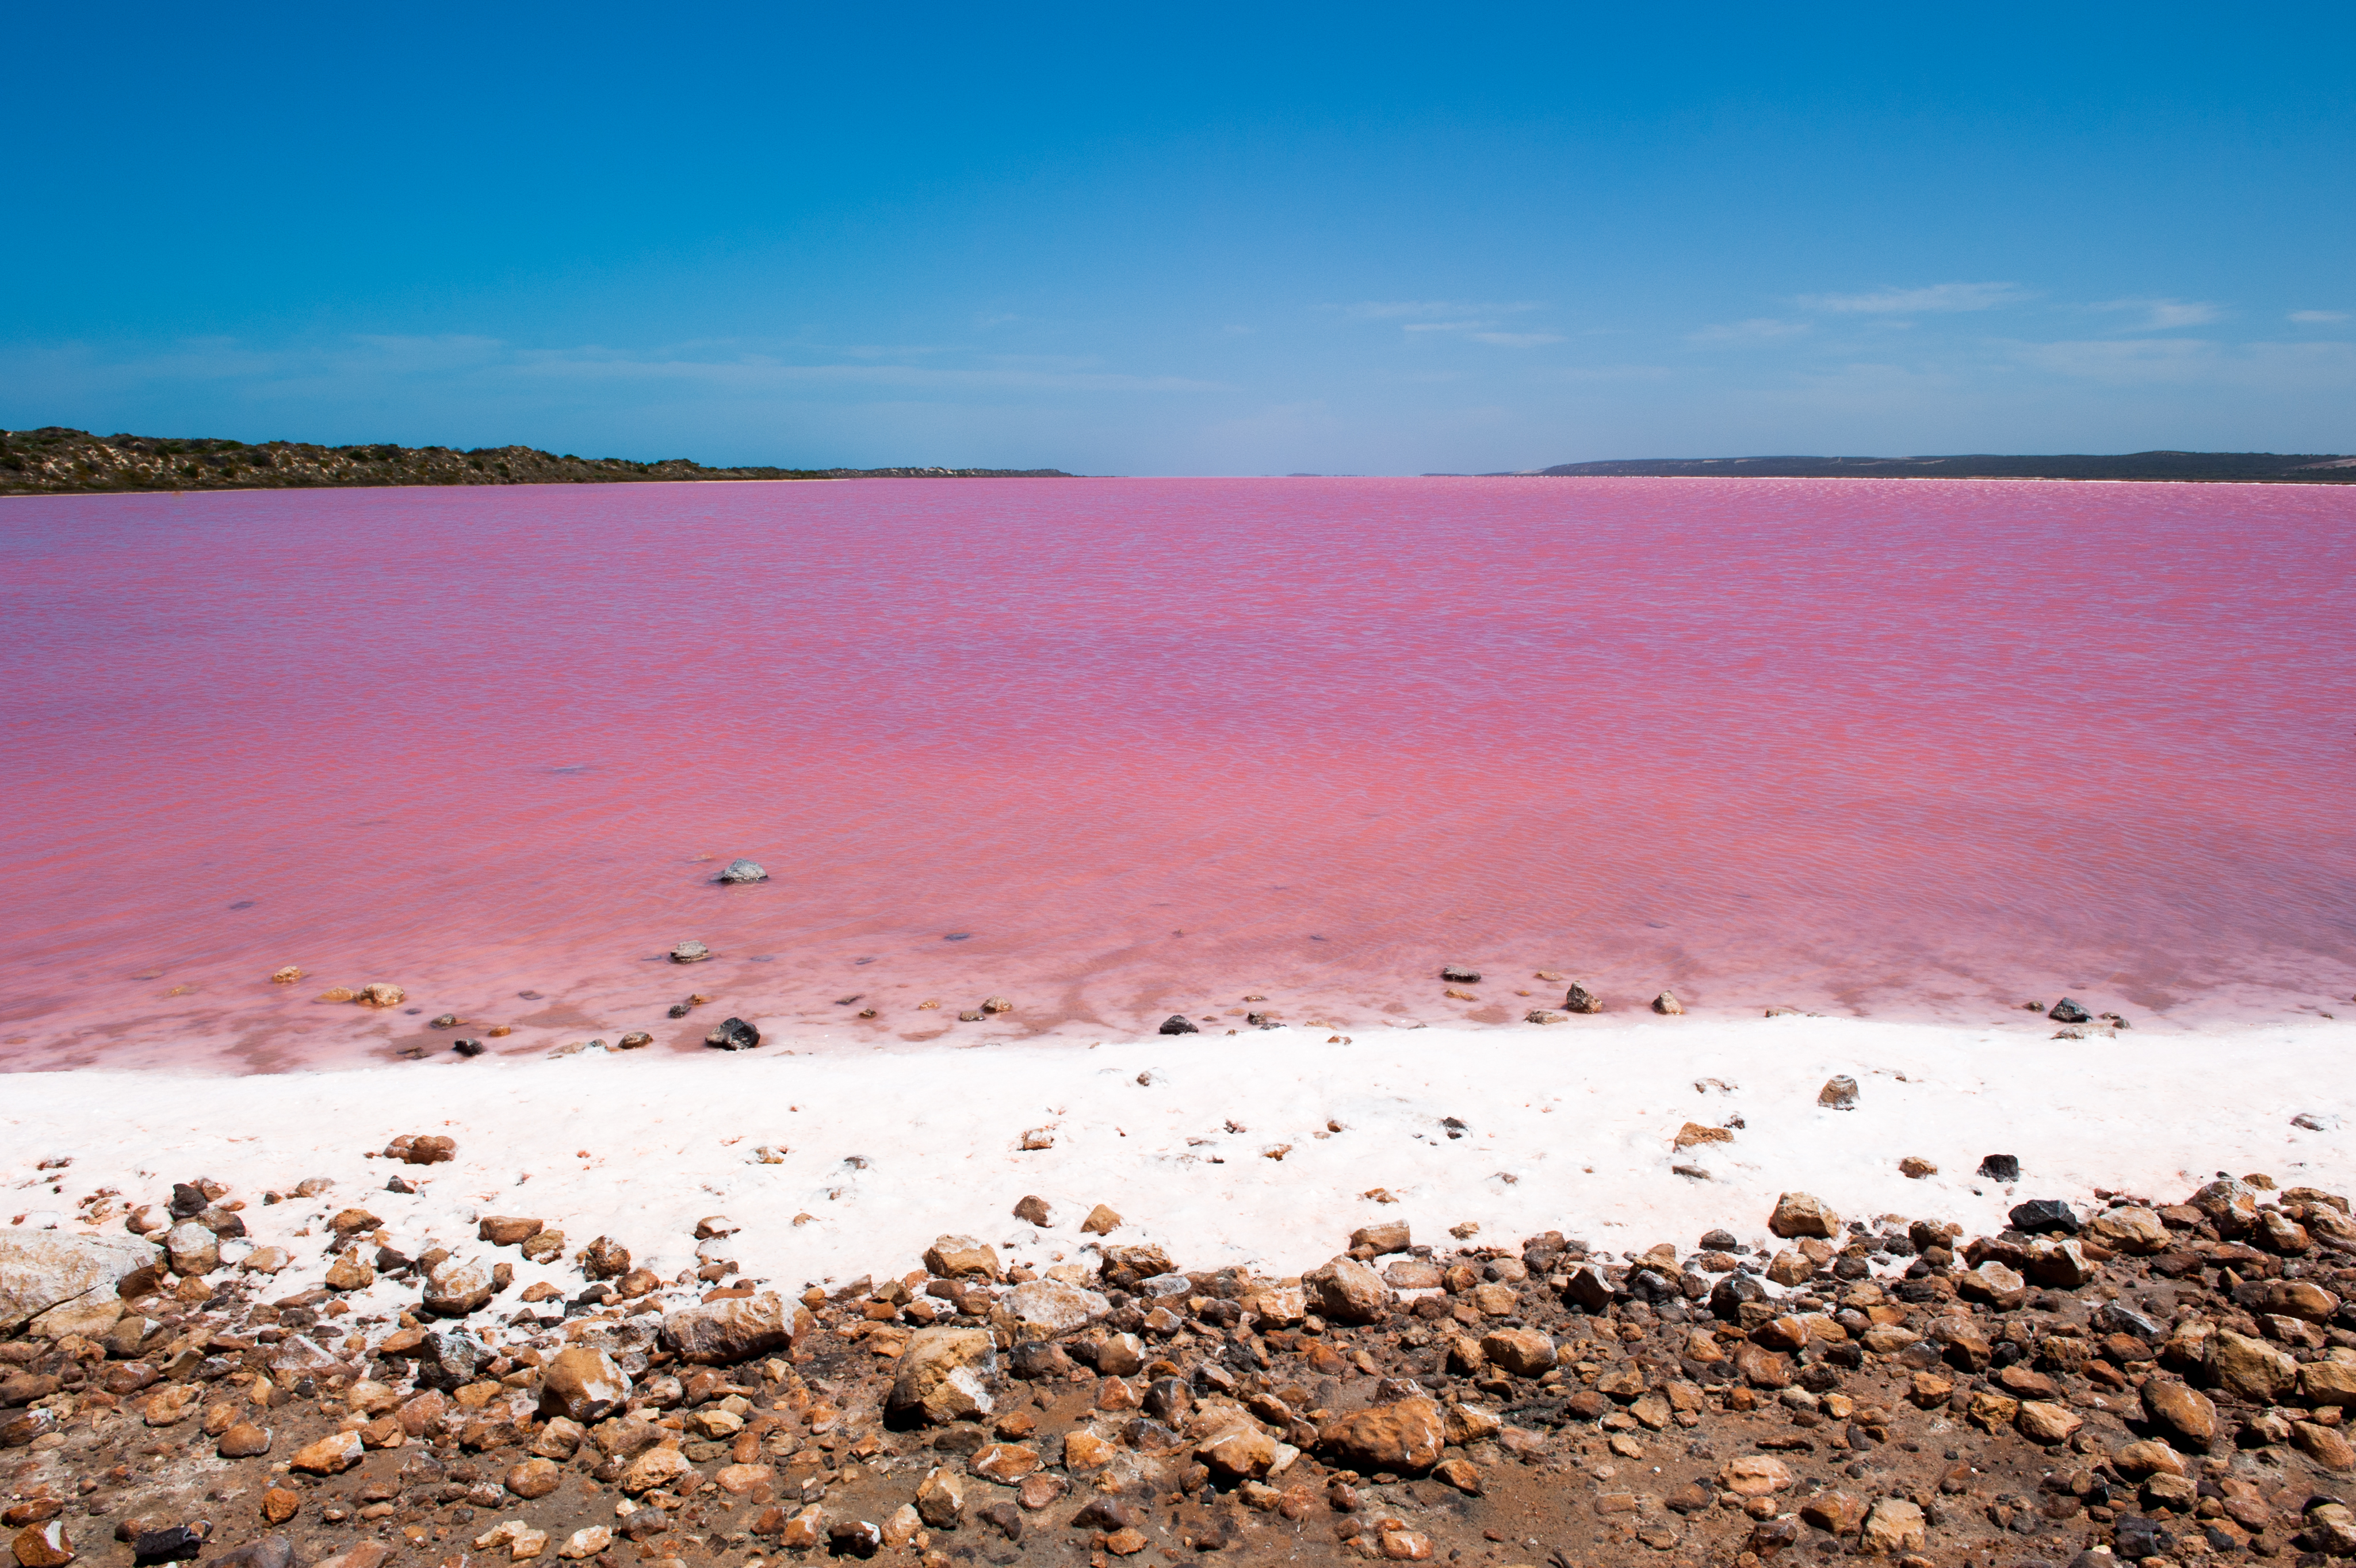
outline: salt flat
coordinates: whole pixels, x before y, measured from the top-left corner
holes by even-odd
[[[1033,1264],[1088,1261],[1079,1221],[1099,1202],[1123,1217],[1113,1241],[1159,1241],[1187,1269],[1241,1263],[1290,1274],[1339,1251],[1355,1225],[1404,1218],[1429,1242],[1462,1221],[1505,1245],[1549,1228],[1620,1253],[1725,1226],[1755,1245],[1778,1192],[1803,1188],[1853,1219],[1888,1213],[1956,1220],[1967,1235],[1996,1231],[2008,1205],[2034,1196],[2087,1203],[2097,1187],[2174,1201],[2221,1170],[2343,1191],[2356,1186],[2350,1023],[2069,1042],[1932,1026],[1786,1017],[1737,1022],[1634,1019],[1547,1028],[1388,1030],[1334,1044],[1322,1029],[946,1050],[445,1058],[361,1070],[239,1077],[96,1071],[9,1076],[0,1130],[1,1221],[79,1229],[75,1201],[101,1187],[144,1203],[201,1174],[230,1184],[255,1242],[294,1251],[273,1292],[315,1284],[327,1264],[325,1216],[351,1204],[370,1209],[401,1251],[471,1247],[480,1214],[537,1216],[578,1246],[609,1233],[665,1277],[692,1267],[694,1220],[723,1212],[744,1227],[733,1253],[749,1274],[787,1286],[910,1270],[937,1234],[969,1233]],[[399,1133],[452,1136],[455,1159],[423,1168],[369,1156]],[[1732,1140],[1673,1150],[1680,1127],[1739,1120]],[[2016,1155],[2024,1175],[2010,1189],[1974,1175],[1988,1153]],[[262,1196],[315,1176],[334,1180],[326,1197],[265,1206]],[[1859,1084],[1854,1110],[1820,1108],[1817,1090],[1835,1073]],[[1048,1198],[1055,1223],[1040,1230],[1010,1217],[1026,1193]],[[2300,1112],[2350,1120],[2348,1132],[2293,1127]],[[569,1277],[519,1261],[518,1283]],[[1910,1155],[1941,1167],[1926,1180],[1900,1174]],[[421,1185],[414,1196],[384,1190],[395,1172]],[[780,1164],[755,1163],[760,1144],[785,1149]],[[1033,1129],[1053,1147],[1021,1148]]]

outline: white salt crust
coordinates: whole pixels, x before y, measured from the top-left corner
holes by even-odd
[[[515,1262],[518,1287],[546,1277],[572,1294],[579,1276],[474,1240],[480,1214],[538,1216],[578,1247],[608,1233],[667,1278],[694,1266],[694,1222],[722,1213],[743,1227],[731,1251],[749,1273],[784,1288],[909,1271],[937,1235],[968,1233],[1035,1266],[1095,1259],[1077,1224],[1100,1201],[1124,1217],[1112,1242],[1157,1241],[1189,1270],[1238,1263],[1290,1275],[1339,1251],[1355,1225],[1404,1219],[1419,1241],[1450,1249],[1449,1226],[1475,1221],[1479,1242],[1510,1246],[1550,1228],[1617,1254],[1725,1227],[1757,1246],[1778,1193],[1804,1189],[1850,1218],[1932,1217],[1993,1232],[2012,1203],[2037,1197],[2089,1204],[2095,1187],[2174,1202],[2221,1170],[2345,1192],[2356,1187],[2356,1080],[2346,1072],[2356,1025],[2335,1023],[2072,1042],[1943,1026],[1797,1017],[1738,1021],[1644,1018],[1553,1027],[1394,1030],[1331,1044],[1324,1029],[938,1050],[444,1058],[362,1070],[236,1077],[86,1070],[0,1078],[0,1221],[80,1230],[74,1200],[102,1186],[161,1205],[172,1182],[206,1175],[230,1185],[255,1243],[288,1247],[296,1262],[262,1288],[273,1298],[320,1281],[328,1213],[364,1205],[412,1256],[434,1243]],[[402,1133],[453,1136],[455,1161],[423,1168],[365,1156]],[[1680,1126],[1739,1117],[1734,1142],[1672,1151]],[[2017,1155],[2023,1176],[2009,1188],[1974,1175],[1988,1153]],[[1857,1079],[1855,1110],[1820,1109],[1817,1090],[1835,1073]],[[386,1281],[354,1301],[365,1311],[412,1303],[416,1286]],[[1050,1200],[1055,1225],[1038,1230],[1010,1213],[1026,1193]],[[334,1179],[325,1198],[262,1204],[308,1176]],[[1937,1176],[1909,1180],[1898,1166],[1910,1155],[1937,1163]],[[2293,1127],[2299,1112],[2348,1120],[2343,1132]],[[383,1190],[395,1172],[423,1185],[415,1197]],[[787,1148],[782,1164],[752,1163],[763,1144]],[[1052,1148],[1022,1150],[1030,1129],[1047,1129]]]

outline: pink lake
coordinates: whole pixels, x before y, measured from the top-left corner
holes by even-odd
[[[2356,489],[1855,480],[1095,479],[389,489],[0,499],[6,824],[0,835],[0,1065],[317,1066],[372,1060],[506,1022],[516,1051],[643,1027],[676,1049],[737,1013],[783,1044],[1138,1034],[1169,1015],[1267,1010],[1295,1023],[1512,1022],[1577,979],[1627,1010],[1672,987],[1695,1015],[1753,1015],[1766,1005],[1982,1025],[2065,993],[2147,1027],[2315,1015],[2355,993]],[[402,984],[411,1012],[316,1002],[327,985]],[[1446,998],[1436,971],[1453,961],[1485,972],[1473,1003]],[[766,865],[769,883],[723,889],[710,879],[737,854]],[[956,1023],[988,994],[1018,1003],[1003,1020]],[[660,956],[691,937],[717,956],[688,969]],[[691,989],[714,999],[684,1021],[665,1013]]]

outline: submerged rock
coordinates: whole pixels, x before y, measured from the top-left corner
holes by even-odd
[[[700,940],[686,940],[676,945],[670,951],[669,957],[673,963],[687,964],[708,961],[711,955],[708,946]]]
[[[747,884],[768,880],[768,875],[761,865],[748,858],[738,858],[731,862],[714,879],[719,884]]]
[[[1442,967],[1440,977],[1448,982],[1463,984],[1479,983],[1483,978],[1482,972],[1465,965],[1451,963]]]

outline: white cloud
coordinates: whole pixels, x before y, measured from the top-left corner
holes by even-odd
[[[2096,303],[2092,308],[2105,312],[2141,311],[2145,317],[2131,329],[2148,330],[2165,330],[2208,324],[2221,318],[2223,314],[2222,307],[2206,302],[2183,301],[2171,298],[2130,298]]]
[[[2300,310],[2289,313],[2287,319],[2295,323],[2308,324],[2329,324],[2350,320],[2350,312],[2329,310]]]
[[[2024,301],[2032,296],[2016,284],[1999,282],[1966,283],[1959,282],[1913,287],[1888,287],[1865,294],[1805,295],[1795,302],[1806,309],[1826,312],[1885,315],[1969,312],[1995,308]]]
[[[1528,347],[1564,341],[1561,335],[1539,332],[1518,333],[1494,331],[1480,331],[1470,334],[1472,340],[1494,345],[1512,347]]]
[[[1753,318],[1739,323],[1707,327],[1687,335],[1687,340],[1693,343],[1740,347],[1762,345],[1806,334],[1811,329],[1808,324],[1791,322],[1772,318]]]

